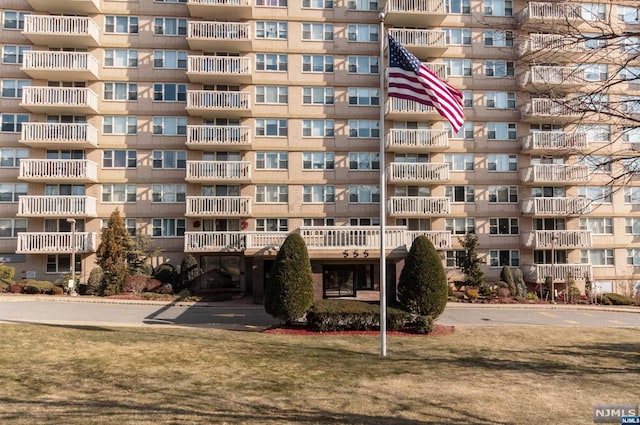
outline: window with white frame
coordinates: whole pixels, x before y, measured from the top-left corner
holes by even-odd
[[[579,186],[579,195],[588,198],[593,204],[600,204],[611,203],[612,199],[612,190],[610,186]]]
[[[334,152],[303,152],[302,156],[303,158],[303,170],[333,170],[335,167],[335,156]]]
[[[152,152],[153,169],[186,169],[186,152],[178,150],[156,150]]]
[[[451,202],[458,203],[471,203],[475,202],[475,191],[473,186],[469,185],[452,185],[450,186],[445,186],[445,197],[449,198]]]
[[[624,190],[624,202],[630,204],[636,205],[640,205],[640,187],[625,187]]]
[[[626,127],[623,127],[622,138],[622,140],[626,143],[640,143],[640,127],[630,126]]]
[[[450,268],[456,268],[461,267],[463,261],[466,256],[466,250],[447,250],[445,253],[445,267]]]
[[[444,155],[444,162],[449,164],[450,171],[474,171],[474,155],[471,153],[448,153]]]
[[[514,47],[514,35],[513,31],[493,30],[484,30],[484,45],[494,47]]]
[[[152,202],[157,203],[184,203],[186,199],[186,188],[184,184],[172,184],[167,183],[163,184],[152,184]]]
[[[135,218],[124,218],[125,226],[128,232],[131,236],[135,236],[137,233],[137,219]],[[100,227],[101,229],[107,227],[109,219],[107,218],[102,218],[100,221]]]
[[[589,250],[581,250],[581,264],[590,264],[593,266],[610,266],[615,265],[614,258],[614,249],[591,249]]]
[[[113,82],[104,82],[104,86],[103,99],[107,100],[130,101],[137,100],[138,87],[137,83]]]
[[[463,59],[443,58],[442,60],[446,67],[447,75],[450,77],[464,77],[472,75],[472,63],[471,59]]]
[[[380,170],[380,161],[379,152],[349,152],[349,170],[360,171],[367,170],[365,171]]]
[[[288,104],[288,86],[256,86],[256,103],[261,104]]]
[[[102,168],[137,168],[137,154],[136,150],[112,149],[107,149],[102,151],[103,155]]]
[[[489,263],[490,267],[501,267],[505,266],[514,267],[520,267],[519,250],[489,250]]]
[[[256,185],[256,203],[288,203],[288,185]]]
[[[102,195],[101,199],[103,203],[136,203],[136,184],[112,183],[109,184],[102,184]]]
[[[119,115],[111,116],[103,116],[103,133],[106,134],[118,134],[118,135],[135,134],[137,133],[137,117],[135,116]]]
[[[356,74],[379,74],[379,58],[376,56],[348,56],[348,72]]]
[[[632,54],[636,54],[640,53],[640,37],[634,36],[621,36],[619,40],[619,45],[621,46],[625,53]]]
[[[104,49],[104,66],[107,67],[132,68],[138,67],[138,51],[134,49]]]
[[[619,72],[619,76],[620,80],[623,80],[631,83],[638,84],[640,83],[640,66],[633,66],[627,65],[622,67]]]
[[[3,13],[3,29],[8,30],[24,30],[24,16],[32,14],[29,12],[21,11],[5,10]]]
[[[331,226],[335,226],[335,219],[333,218],[328,218],[324,217],[322,218],[304,218],[303,221],[303,226],[313,226],[318,227]]]
[[[19,167],[20,159],[27,159],[29,154],[29,150],[20,148],[0,148],[0,168],[15,168]]]
[[[349,105],[356,106],[376,106],[380,104],[380,93],[379,89],[375,88],[354,88],[352,87],[348,89],[349,99]]]
[[[27,232],[27,219],[17,218],[0,218],[0,238],[16,238],[18,235],[18,233]]]
[[[288,124],[286,119],[269,119],[264,118],[260,119],[256,119],[255,123],[256,136],[273,137],[286,137],[288,132]]]
[[[640,24],[640,8],[636,7],[617,5],[617,18],[622,22],[628,24]],[[605,7],[604,3],[602,6]]]
[[[138,34],[139,27],[138,22],[138,16],[120,15],[106,15],[105,18],[105,33],[126,34]]]
[[[488,171],[493,172],[516,172],[518,168],[517,163],[517,154],[487,154],[487,161]]]
[[[187,18],[162,17],[154,17],[154,35],[177,36],[187,36]]]
[[[470,0],[445,0],[446,11],[448,15],[449,13],[453,14],[470,14],[471,12],[470,4]]]
[[[516,218],[489,218],[489,225],[490,235],[498,235],[502,236],[507,235],[519,235],[519,220]]]
[[[347,10],[370,11],[378,11],[378,0],[347,0]]]
[[[640,266],[640,248],[627,248],[626,251],[627,265]]]
[[[518,203],[518,186],[488,186],[488,197],[489,203]]]
[[[69,273],[71,266],[71,254],[48,254],[46,257],[46,274],[56,274]],[[82,255],[75,255],[75,265],[74,269],[76,273],[81,273],[83,269],[82,266]]]
[[[576,128],[577,133],[586,133],[586,139],[588,143],[595,142],[609,142],[611,139],[611,132],[609,124],[579,124]]]
[[[349,203],[380,203],[380,190],[379,186],[375,185],[349,185]]]
[[[486,107],[489,109],[515,109],[516,105],[516,96],[515,92],[491,91],[486,91]]]
[[[621,95],[620,100],[621,111],[630,114],[636,114],[640,113],[640,96],[631,96]]]
[[[583,33],[582,36],[584,39],[584,48],[590,50],[602,49],[607,47],[607,39],[600,34],[594,33]]]
[[[44,191],[45,196],[86,196],[86,188],[84,184],[70,185],[72,184],[45,184]]]
[[[0,116],[0,132],[15,133],[20,133],[22,129],[22,124],[28,122],[29,122],[29,114],[18,114],[2,113]]]
[[[347,38],[349,42],[379,42],[379,26],[375,24],[347,24]]]
[[[256,154],[256,169],[283,170],[288,169],[288,152],[284,151],[257,151]]]
[[[349,120],[348,124],[349,134],[349,138],[377,138],[380,136],[379,127],[379,120]]]
[[[152,118],[153,126],[153,134],[156,135],[175,136],[178,135],[186,135],[187,125],[187,117],[179,116],[180,117],[164,116],[155,116]]]
[[[256,0],[256,6],[269,7],[287,7],[288,3],[287,0]]]
[[[312,105],[334,105],[334,87],[303,87],[303,104]]]
[[[185,230],[185,219],[181,218],[152,218],[152,237],[180,237],[184,236]]]
[[[29,80],[5,79],[1,79],[1,96],[5,98],[16,98],[21,99],[24,86],[25,87],[30,86],[31,81]]]
[[[380,222],[379,218],[363,217],[358,217],[356,218],[350,218],[349,221],[349,225],[352,226],[379,226]]]
[[[503,16],[507,17],[513,15],[513,4],[512,0],[484,0],[484,16]]]
[[[500,60],[485,60],[485,75],[488,77],[497,77],[501,78],[508,77],[514,77],[515,73],[515,69],[514,62],[510,61]]]
[[[467,28],[444,28],[443,30],[445,33],[445,43],[448,45],[471,45],[471,29]]]
[[[287,71],[288,65],[288,59],[286,54],[266,53],[256,53],[256,70],[259,71],[278,72],[282,72]]]
[[[334,29],[333,24],[327,23],[302,23],[302,40],[307,41],[330,41],[334,39]]]
[[[303,203],[335,203],[335,189],[333,185],[303,185]]]
[[[334,67],[334,57],[331,55],[302,55],[302,72],[325,73],[333,73]]]
[[[621,162],[623,169],[625,173],[636,174],[640,173],[640,157],[632,157],[628,158],[623,158]],[[611,163],[607,164],[609,170],[611,167]]]
[[[186,102],[186,96],[187,88],[186,84],[168,83],[153,83],[153,97],[154,101],[171,102]]]
[[[28,183],[0,183],[0,203],[17,203],[20,196],[27,196]]]
[[[334,5],[333,0],[302,0],[302,8],[317,9],[333,9]]]
[[[463,235],[469,233],[475,233],[475,218],[445,218],[445,230],[450,232],[456,235]]]
[[[589,169],[589,173],[606,173],[611,172],[612,160],[611,156],[605,155],[598,155],[593,154],[589,155],[580,155],[575,163],[581,165],[586,165]]]
[[[579,230],[589,231],[593,234],[602,235],[609,235],[613,234],[613,219],[606,217],[581,217],[579,223]]]
[[[302,121],[302,137],[334,137],[334,120],[330,119],[323,120],[323,119],[306,119]]]
[[[454,132],[449,122],[444,122],[443,125],[444,128],[447,132],[448,138],[453,140],[470,139],[474,139],[474,134],[473,132],[474,126],[473,122],[466,121],[457,133]]]
[[[580,14],[582,18],[588,21],[592,21],[605,19],[606,9],[605,4],[601,3],[586,2],[584,3],[580,3]]]
[[[636,235],[640,234],[640,218],[634,217],[626,217],[625,220],[625,233],[628,234],[632,235]]]
[[[599,64],[592,63],[588,64],[583,64],[578,67],[583,73],[585,81],[606,81],[608,78],[608,64]]]
[[[473,91],[471,90],[462,90],[461,92],[463,96],[462,103],[463,101],[463,107],[466,108],[473,108]]]
[[[284,218],[256,218],[256,231],[261,232],[288,232],[289,229],[288,224],[288,219]]]
[[[2,63],[7,64],[11,64],[22,65],[23,61],[23,56],[25,51],[30,51],[32,46],[22,45],[2,45]]]
[[[516,140],[516,123],[493,122],[489,122],[486,124],[487,132],[487,140]]]
[[[255,23],[256,33],[256,39],[287,39],[288,25],[287,21],[258,21]]]
[[[187,51],[169,50],[154,50],[153,55],[153,68],[170,69],[187,69]]]

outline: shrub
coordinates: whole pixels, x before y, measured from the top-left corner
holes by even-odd
[[[138,274],[140,275],[134,275],[127,277],[123,288],[124,292],[128,292],[136,294],[139,294],[146,291],[154,291],[161,287],[162,283],[158,280],[152,278],[148,276]]]
[[[23,286],[23,293],[30,294],[44,294],[50,291],[53,287],[54,283],[47,281],[42,281],[30,279],[26,279],[21,281],[21,285]]]
[[[447,286],[447,290],[448,294],[447,292],[448,297],[453,297],[454,294],[453,289],[451,286]]]
[[[100,293],[103,286],[104,276],[103,270],[99,267],[95,267],[97,268],[92,269],[87,280],[86,286],[79,285],[79,290],[80,294],[85,295],[96,295]]]
[[[526,284],[524,280],[523,274],[521,269],[518,268],[514,269],[512,274],[513,276],[516,288],[516,296],[523,298],[527,296],[527,289]]]
[[[538,301],[538,295],[534,292],[530,292],[526,294],[526,299],[532,301]]]
[[[16,270],[12,267],[4,265],[0,265],[0,282],[8,283],[10,284],[14,283],[15,271]]]
[[[188,253],[183,258],[180,268],[180,272],[178,278],[178,285],[175,291],[181,291],[185,289],[191,288],[194,282],[202,273],[202,271],[198,265],[196,258],[192,255]]]
[[[472,301],[478,300],[477,299],[479,295],[478,290],[479,289],[471,288],[467,288],[465,291],[465,295]]]
[[[510,269],[507,265],[504,265],[502,269],[500,274],[501,280],[507,283],[510,294],[511,295],[515,296],[516,294],[516,287],[514,278]]]
[[[606,293],[602,295],[603,303],[609,305],[635,305],[635,299],[627,296],[615,293]],[[609,302],[604,301],[608,300]]]
[[[63,287],[56,285],[54,285],[49,291],[48,293],[51,295],[62,295],[64,294],[64,290]]]
[[[497,294],[496,287],[485,282],[480,286],[478,291],[480,295],[486,298],[494,298]]]
[[[8,287],[7,291],[11,293],[18,294],[23,292],[23,286],[18,284],[13,284]]]
[[[168,263],[160,264],[156,269],[153,277],[162,283],[167,283],[172,284],[176,279],[175,272],[175,268],[172,264]]]
[[[0,292],[7,292],[8,289],[10,285],[10,283],[0,281]]]
[[[307,327],[311,330],[319,332],[325,332],[349,330],[374,330],[379,328],[380,318],[380,310],[378,305],[362,302],[350,300],[317,300],[306,313]],[[394,308],[387,308],[387,327],[391,330],[402,330],[410,320],[410,315],[402,310]]]
[[[510,296],[511,295],[511,291],[509,288],[505,287],[500,287],[497,292],[498,297],[502,298],[506,298]]]
[[[431,316],[418,316],[414,322],[415,331],[420,334],[427,334],[433,330],[434,322]]]

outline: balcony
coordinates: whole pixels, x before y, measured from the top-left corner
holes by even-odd
[[[20,162],[19,174],[18,179],[30,182],[61,182],[88,183],[97,182],[97,164],[88,160],[58,159],[22,159]]]
[[[233,232],[185,232],[185,243],[184,252],[235,252],[244,250],[245,246],[245,234],[237,231]]]
[[[390,216],[395,217],[412,217],[435,216],[442,216],[447,215],[451,212],[450,199],[447,197],[425,197],[398,196],[394,197],[390,197],[388,201],[387,211]]]
[[[251,58],[247,57],[211,56],[195,56],[189,55],[188,60],[187,75],[190,81],[205,84],[250,84],[252,80]]]
[[[59,14],[78,14],[83,15],[98,14],[100,11],[100,0],[27,0],[27,2],[35,11],[44,11]]]
[[[23,123],[19,142],[25,145],[35,148],[43,148],[90,149],[98,147],[98,134],[96,128],[86,123],[75,124],[71,123],[37,123]]]
[[[248,20],[252,18],[252,2],[249,0],[187,0],[187,6],[191,16],[207,19],[217,19],[221,17],[232,20]]]
[[[445,163],[415,163],[391,162],[388,167],[387,178],[390,183],[397,183],[430,184],[436,182],[447,182],[449,179],[449,164]]]
[[[587,81],[584,69],[571,66],[531,66],[520,82],[522,88],[537,91],[563,90],[572,91],[586,83]]]
[[[186,146],[192,149],[207,151],[234,151],[251,150],[252,145],[251,136],[251,127],[247,126],[217,126],[195,125],[191,125],[187,127],[187,137]]]
[[[451,231],[423,231],[414,231],[410,230],[405,233],[407,233],[407,250],[409,250],[413,242],[417,237],[422,236],[426,236],[436,249],[436,250],[451,249]]]
[[[426,27],[439,26],[447,15],[445,7],[445,2],[441,0],[387,0],[384,7],[385,17],[385,23],[397,27]]]
[[[525,247],[533,249],[586,249],[592,247],[591,231],[577,230],[535,230],[537,231],[523,233],[522,238],[522,243]]]
[[[22,103],[20,105],[31,112],[58,115],[89,115],[98,113],[98,95],[92,90],[87,88],[26,86],[23,89]]]
[[[528,101],[521,110],[521,117],[523,121],[539,123],[564,123],[582,118],[585,114],[588,105],[575,103],[568,99],[533,98]]]
[[[226,217],[251,216],[251,197],[241,196],[188,196],[186,199],[186,216],[197,217],[209,217],[213,216],[220,217]]]
[[[251,51],[252,42],[251,37],[251,25],[246,22],[218,22],[196,21],[190,21],[188,24],[188,30],[187,39],[190,49],[202,51],[231,51],[246,52]]]
[[[97,202],[96,198],[85,196],[19,196],[18,211],[17,216],[22,217],[66,218],[67,217],[88,218],[97,216],[96,208]]]
[[[586,149],[588,145],[587,138],[587,134],[582,132],[565,132],[543,131],[533,131],[522,140],[522,150],[531,154],[554,153],[562,152],[571,153]]]
[[[238,118],[251,116],[250,92],[226,91],[188,90],[187,95],[187,104],[186,109],[189,114],[193,116]]]
[[[91,18],[74,16],[44,15],[26,15],[24,19],[24,28],[23,33],[34,45],[65,47],[80,47],[82,48],[99,46],[99,40],[100,30],[98,26]],[[71,2],[67,1],[67,3],[76,3],[75,1]],[[79,13],[76,10],[72,13]]]
[[[385,114],[388,119],[404,121],[416,121],[420,122],[441,120],[442,118],[434,107],[418,103],[414,101],[410,100],[393,97],[394,98],[388,98],[385,103]]]
[[[405,28],[389,28],[388,31],[391,36],[415,55],[420,58],[435,57],[439,57],[447,50],[445,32],[440,30],[407,29]]]
[[[27,254],[70,254],[75,247],[75,252],[81,254],[95,252],[96,248],[96,232],[75,232],[75,243],[72,243],[72,234],[68,232],[62,232],[58,233],[50,232],[29,232],[27,233],[18,233],[16,253]]]
[[[526,40],[521,43],[518,48],[518,53],[521,59],[528,60],[539,60],[543,58],[547,61],[552,61],[561,63],[574,62],[578,61],[588,52],[592,55],[597,52],[604,52],[606,49],[587,49],[584,40],[578,38],[560,34],[529,34]]]
[[[447,67],[446,64],[442,63],[427,62],[423,62],[423,66],[424,65],[441,79],[443,80],[447,80],[449,76],[447,71]]]
[[[387,150],[394,152],[413,152],[438,151],[449,147],[448,138],[448,134],[447,130],[415,129],[390,129],[387,133],[385,138]]]
[[[541,216],[578,216],[591,213],[591,202],[588,198],[582,197],[537,197],[523,200],[522,207],[522,213],[526,215]]]
[[[186,181],[192,183],[239,183],[247,183],[251,182],[251,162],[247,161],[187,161]]]
[[[525,279],[528,281],[533,281],[537,283],[544,283],[546,276],[553,276],[554,283],[566,283],[566,280],[569,274],[576,280],[584,280],[588,277],[593,277],[592,268],[591,264],[535,264],[529,266],[527,271],[525,269]]]
[[[537,28],[549,26],[555,27],[560,24],[569,25],[575,25],[584,21],[582,14],[582,7],[580,3],[558,2],[550,2],[529,2],[521,12],[517,16],[518,23],[522,26]]]
[[[23,67],[20,69],[34,79],[53,80],[78,81],[93,81],[98,80],[99,66],[98,60],[89,53],[85,52],[36,51],[33,50],[24,52]]]
[[[549,164],[533,164],[523,170],[521,177],[522,183],[540,183],[561,184],[584,183],[588,182],[589,178],[589,167],[586,165]]]

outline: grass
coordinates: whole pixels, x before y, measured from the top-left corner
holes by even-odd
[[[640,397],[640,329],[509,327],[460,328],[452,335],[438,337],[388,336],[388,358],[379,357],[379,338],[366,336],[294,336],[188,328],[111,328],[0,324],[0,424],[47,424],[368,424],[426,425],[431,424],[590,424],[593,402],[637,402]]]

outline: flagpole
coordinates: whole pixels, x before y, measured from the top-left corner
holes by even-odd
[[[383,358],[387,355],[386,348],[386,241],[386,173],[385,150],[385,128],[384,121],[385,115],[384,111],[385,105],[385,82],[384,49],[386,37],[384,26],[384,21],[385,15],[382,11],[379,15],[380,21],[380,28],[379,32],[380,42],[380,55],[379,62],[380,84],[380,115],[379,122],[380,144],[379,160],[380,166],[380,354]]]

